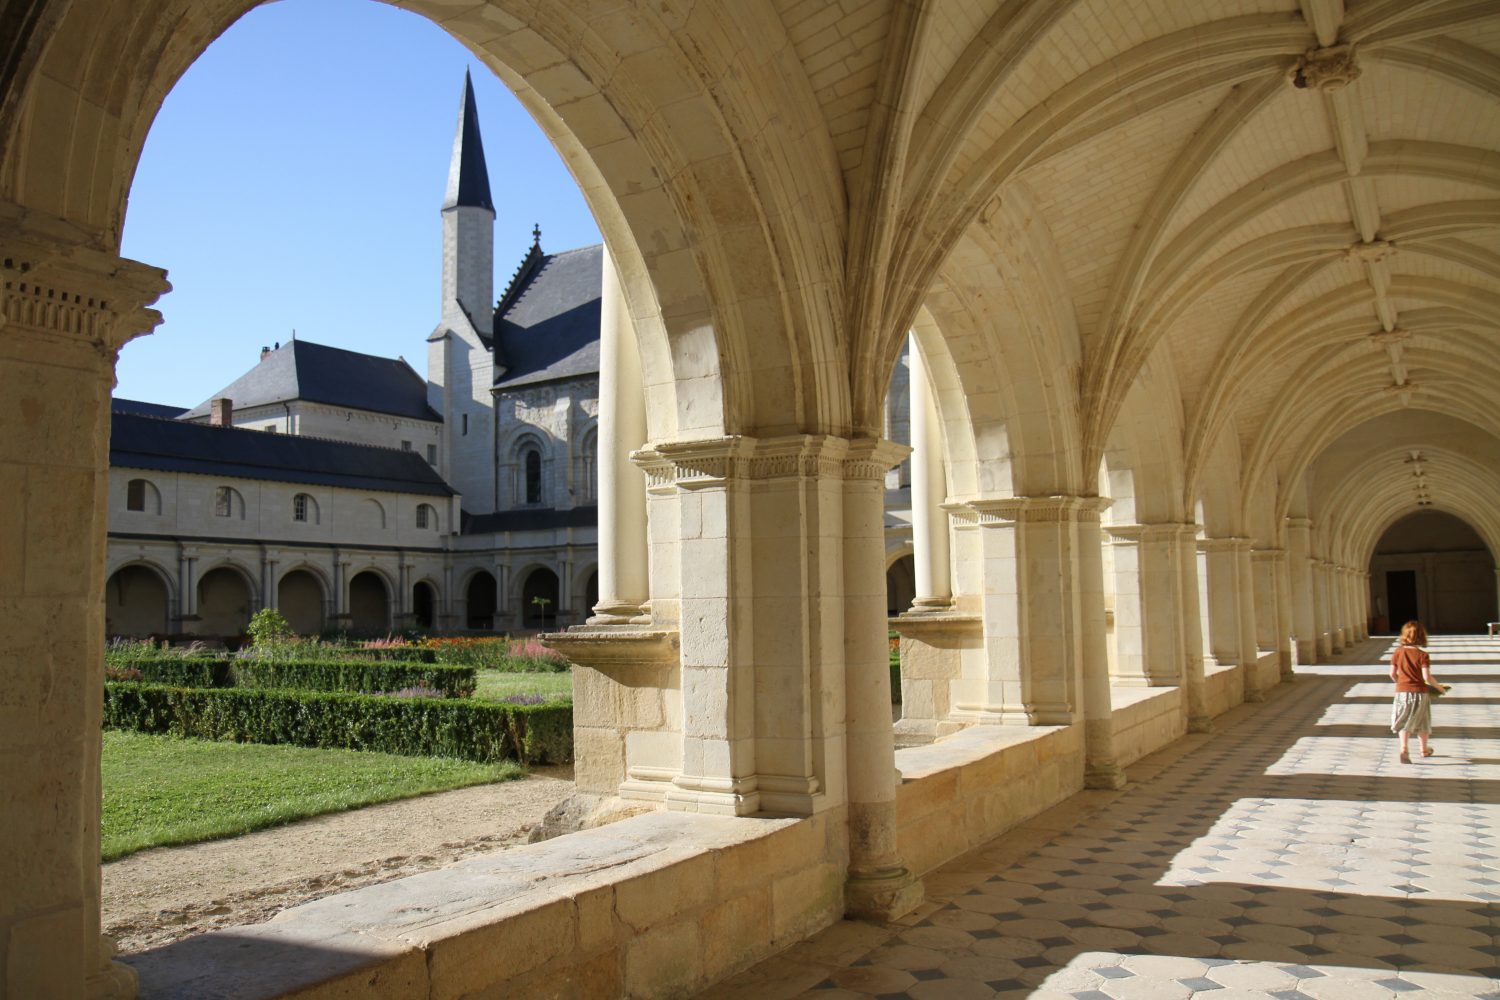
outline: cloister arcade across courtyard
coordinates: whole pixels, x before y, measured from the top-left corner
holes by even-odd
[[[889,922],[921,905],[924,874],[1086,789],[1119,789],[1126,766],[1360,643],[1391,602],[1381,559],[1466,552],[1462,589],[1492,597],[1500,504],[1500,13],[1486,0],[888,0],[635,3],[631,0],[401,0],[455,36],[514,90],[564,155],[605,235],[596,599],[591,623],[549,638],[574,664],[578,813],[603,825],[471,864],[321,901],[277,921],[187,949],[200,989],[231,980],[255,996],[315,987],[325,995],[686,995],[736,973],[847,916]],[[175,596],[181,568],[105,563],[109,399],[119,347],[155,326],[166,273],[118,254],[131,177],[155,112],[173,83],[252,0],[6,0],[0,4],[0,455],[0,659],[8,684],[0,706],[0,997],[133,997],[137,974],[99,934],[99,741],[104,618],[135,592]],[[911,344],[912,609],[888,620],[883,478],[909,451],[885,439],[884,399],[895,359]],[[473,583],[350,563],[347,578],[277,575],[274,592],[301,601],[345,587],[354,621],[428,612]],[[203,562],[192,577],[200,609],[226,625],[272,586],[261,567]],[[903,730],[919,747],[895,750],[886,630],[901,633]],[[537,570],[500,588],[526,602],[577,587]],[[1429,510],[1457,522],[1392,540],[1387,530]]]

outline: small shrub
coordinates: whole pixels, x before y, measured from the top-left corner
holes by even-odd
[[[251,638],[252,646],[259,649],[274,648],[295,638],[293,631],[284,616],[277,610],[270,608],[262,608],[253,615],[247,627],[247,633]]]
[[[141,670],[131,667],[116,667],[106,664],[104,671],[106,681],[141,681],[143,676]]]

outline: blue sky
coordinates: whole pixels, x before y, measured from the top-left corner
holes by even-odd
[[[188,406],[201,402],[256,363],[260,346],[297,337],[406,360],[425,375],[426,338],[438,320],[442,202],[465,67],[472,71],[496,210],[496,296],[500,294],[530,243],[533,223],[542,225],[544,250],[558,251],[599,241],[597,228],[575,183],[549,142],[498,78],[436,24],[371,0],[284,0],[253,10],[210,46],[170,92],[151,130],[132,186],[123,237],[123,255],[168,269],[174,289],[156,303],[165,318],[154,334],[133,341],[121,352],[116,396]]]

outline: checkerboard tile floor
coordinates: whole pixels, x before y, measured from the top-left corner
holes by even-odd
[[[1214,734],[1191,737],[1129,769],[1130,786],[1118,792],[1086,792],[925,878],[929,899],[917,912],[889,927],[847,921],[702,994],[719,1000],[906,1000],[1030,997],[1034,1000],[1243,1000],[1368,1000],[1406,996],[1500,1000],[1500,726],[1493,709],[1500,696],[1500,640],[1434,637],[1434,672],[1457,687],[1434,707],[1434,757],[1401,765],[1389,729],[1390,686],[1381,663],[1389,644],[1375,639],[1360,644],[1329,664],[1305,668],[1263,704],[1240,707],[1219,720]]]

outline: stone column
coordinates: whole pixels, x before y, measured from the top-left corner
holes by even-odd
[[[646,484],[643,472],[630,461],[630,454],[645,443],[646,429],[644,389],[634,328],[613,261],[606,247],[602,267],[599,409],[597,449],[598,484],[598,601],[588,622],[595,625],[645,623],[650,620],[646,607],[649,594],[646,498]]]
[[[1256,634],[1254,574],[1250,538],[1237,538],[1235,548],[1235,555],[1240,635],[1240,651],[1243,679],[1244,701],[1249,702],[1259,702],[1264,700],[1259,667],[1259,650]]]
[[[922,883],[905,867],[897,847],[896,778],[888,664],[884,562],[884,475],[908,452],[906,448],[873,438],[850,441],[843,467],[842,516],[842,563],[845,717],[845,756],[848,783],[850,869],[845,891],[847,913],[859,918],[891,920],[915,909],[923,899]]]
[[[1279,677],[1283,682],[1291,677],[1292,652],[1286,582],[1286,550],[1278,548],[1258,548],[1251,551],[1256,609],[1257,646],[1262,649],[1270,649],[1276,651]]]
[[[953,716],[970,723],[1013,725],[1068,725],[1076,721],[1080,712],[1077,553],[1075,520],[1082,498],[1064,496],[991,499],[968,502],[963,516],[978,523],[984,575],[983,602],[984,656],[979,662],[966,663]]]
[[[1328,562],[1315,556],[1310,558],[1313,604],[1314,630],[1320,662],[1326,662],[1335,652],[1333,640],[1333,627],[1329,597],[1328,576]]]
[[[1182,606],[1178,591],[1181,584],[1177,556],[1179,524],[1106,525],[1116,568],[1116,610],[1115,626],[1118,654],[1112,683],[1121,686],[1174,686],[1183,684]]]
[[[334,582],[333,611],[331,618],[346,628],[350,621],[349,601],[349,569],[351,561],[336,551],[334,558]]]
[[[0,671],[6,691],[0,710],[0,953],[0,995],[15,998],[133,997],[135,972],[112,961],[113,945],[101,936],[99,851],[101,707],[110,400],[117,352],[125,342],[157,325],[161,317],[144,307],[169,287],[160,270],[89,249],[85,235],[43,214],[0,203],[0,497],[0,537]],[[192,610],[190,585],[182,598]]]
[[[278,555],[270,552],[263,552],[261,562],[261,607],[274,610],[279,608],[276,574],[276,566],[279,560]]]
[[[1295,679],[1294,663],[1298,660],[1294,628],[1294,615],[1292,599],[1292,570],[1290,557],[1283,554],[1276,564],[1275,575],[1279,628],[1282,639],[1278,654],[1281,682],[1286,683]]]
[[[398,613],[397,628],[406,628],[411,627],[414,609],[412,571],[414,567],[407,559],[404,553],[399,553],[398,558],[398,593],[393,604]]]
[[[1208,709],[1205,684],[1201,621],[1203,614],[1199,599],[1197,550],[1195,545],[1197,525],[1193,524],[1180,524],[1174,548],[1180,579],[1178,593],[1181,604],[1181,629],[1184,683],[1186,691],[1187,731],[1191,733],[1206,733],[1212,731],[1212,719]]]
[[[941,422],[928,378],[925,360],[914,337],[909,337],[911,436],[913,444],[911,490],[916,595],[911,608],[912,613],[942,613],[953,609],[953,596],[948,515],[943,506],[947,495],[946,470]]]
[[[197,580],[196,569],[197,553],[195,548],[183,546],[179,550],[179,572],[178,576],[179,602],[178,620],[184,623],[197,620]]]
[[[1200,573],[1205,577],[1200,582],[1200,592],[1205,598],[1207,633],[1205,656],[1218,665],[1240,664],[1247,658],[1241,648],[1243,638],[1240,625],[1239,576],[1238,553],[1242,544],[1248,544],[1248,539],[1237,537],[1196,539]]]
[[[573,564],[570,559],[560,559],[558,563],[558,581],[559,581],[557,606],[555,610],[558,622],[563,621],[572,608]]]
[[[1311,520],[1305,518],[1288,518],[1286,522],[1290,620],[1297,662],[1310,664],[1318,662],[1317,632],[1314,616],[1314,585],[1311,562],[1310,537]]]
[[[1080,645],[1083,707],[1085,722],[1085,786],[1097,789],[1122,788],[1126,782],[1125,774],[1119,766],[1115,751],[1105,617],[1102,550],[1103,540],[1098,519],[1110,501],[1100,498],[1083,498],[1077,508],[1076,523],[1077,578],[1080,607]]]

